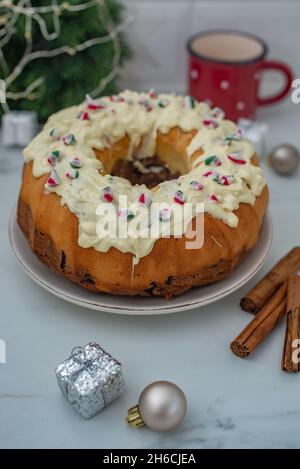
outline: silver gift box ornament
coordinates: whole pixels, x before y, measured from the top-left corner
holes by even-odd
[[[23,147],[29,144],[36,134],[38,130],[37,115],[35,112],[29,111],[10,111],[3,115],[2,120],[2,142],[4,146],[18,146]]]
[[[125,388],[124,378],[122,371],[122,367],[120,363],[96,343],[91,342],[83,347],[75,347],[72,351],[70,357],[57,367],[55,371],[59,387],[68,400],[79,413],[85,418],[90,418],[107,406],[115,399],[121,395]]]

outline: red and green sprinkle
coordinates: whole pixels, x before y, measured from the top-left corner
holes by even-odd
[[[107,202],[111,203],[112,202],[114,198],[113,196],[113,192],[111,187],[104,187],[106,188],[102,189],[102,194],[101,194],[103,202]]]
[[[55,169],[52,169],[50,174],[47,180],[47,181],[46,185],[50,188],[57,186],[60,182],[60,179]]]
[[[213,194],[212,194],[208,196],[208,201],[214,203],[218,203],[220,202],[217,196]]]
[[[196,101],[195,100],[192,96],[188,95],[187,94],[184,98],[184,109],[194,109],[196,105]]]
[[[86,111],[82,111],[79,115],[79,119],[85,121],[86,121],[90,120],[90,116],[88,112]]]
[[[208,171],[203,174],[204,177],[212,179],[216,181],[218,181],[218,179],[220,175],[218,172],[214,171]]]
[[[205,161],[205,165],[210,166],[221,166],[222,164],[222,163],[219,158],[215,155],[212,155],[208,157],[203,161]]]
[[[234,183],[234,176],[232,175],[219,175],[217,182],[221,185],[228,186]]]
[[[232,143],[230,142],[240,141],[242,138],[242,133],[241,129],[238,129],[234,132],[233,132],[224,138],[222,142],[225,144],[229,145]]]
[[[199,190],[200,191],[204,189],[204,185],[198,181],[194,180],[190,182],[191,187],[196,190]]]
[[[215,119],[211,118],[206,118],[202,120],[202,124],[209,129],[213,130],[214,129],[215,129],[220,126],[219,125],[217,121]]]
[[[129,221],[133,219],[134,217],[135,216],[133,211],[129,209],[121,209],[120,211],[119,209],[118,215],[121,220],[125,220]]]
[[[57,150],[55,150],[51,152],[48,157],[47,160],[49,164],[49,165],[54,166],[60,161],[61,157],[60,152]]]
[[[162,108],[163,108],[167,107],[170,103],[170,101],[166,99],[160,99],[158,102],[158,106]]]
[[[158,96],[154,89],[152,89],[149,91],[149,95],[151,99],[157,99]]]
[[[76,144],[76,140],[74,135],[72,133],[68,133],[63,136],[63,141],[65,145],[74,145]]]
[[[59,130],[56,128],[52,128],[50,132],[49,133],[49,134],[53,139],[58,140],[59,140]]]
[[[244,165],[248,162],[247,161],[241,158],[240,159],[239,153],[234,153],[227,155],[227,157],[229,160],[235,164],[240,165]]]
[[[152,200],[151,196],[145,193],[141,193],[138,198],[138,202],[141,204],[147,206],[145,207],[149,207],[151,204]]]
[[[182,190],[177,190],[175,193],[173,198],[174,202],[179,203],[177,204],[183,205],[186,201],[186,197]]]
[[[75,157],[69,162],[71,167],[75,169],[81,168],[82,165],[81,162],[80,158],[76,157]]]
[[[79,176],[79,171],[77,169],[73,168],[72,168],[66,173],[66,177],[68,177],[70,179],[77,179]]]
[[[165,222],[169,221],[171,217],[171,213],[169,208],[162,208],[159,213],[159,217],[160,221]]]
[[[212,111],[212,117],[215,119],[222,119],[226,116],[225,115],[224,111],[220,108],[219,107],[215,107]]]

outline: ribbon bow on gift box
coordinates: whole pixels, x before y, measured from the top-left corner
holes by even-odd
[[[89,368],[94,362],[102,356],[105,352],[99,345],[93,342],[89,342],[88,346],[97,348],[97,353],[95,356],[88,358],[88,355],[84,347],[80,346],[76,346],[72,349],[71,353],[71,357],[72,357],[74,361],[80,365],[80,367],[77,372],[72,375],[72,379],[74,382],[76,378],[84,369],[92,376],[92,372]],[[100,388],[101,390],[105,408],[108,405],[106,396],[103,387]]]

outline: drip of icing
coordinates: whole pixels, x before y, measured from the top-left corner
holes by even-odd
[[[184,132],[197,131],[186,151],[191,158],[197,150],[202,149],[202,155],[191,161],[191,170],[177,180],[167,181],[160,184],[152,191],[152,202],[169,204],[170,208],[174,206],[174,195],[180,190],[184,195],[184,201],[192,204],[203,203],[205,211],[232,227],[238,226],[238,219],[234,212],[238,208],[240,203],[254,204],[256,197],[260,195],[265,184],[261,169],[250,162],[255,152],[251,144],[241,138],[234,123],[223,119],[222,112],[216,117],[205,103],[195,102],[192,107],[186,105],[183,97],[165,94],[157,95],[125,91],[113,99],[106,97],[96,102],[90,102],[68,108],[51,116],[42,131],[28,146],[23,152],[26,162],[33,161],[33,176],[38,177],[55,170],[57,185],[46,185],[47,192],[56,192],[61,198],[61,205],[65,204],[78,217],[79,227],[79,245],[83,247],[92,247],[102,252],[107,252],[112,246],[123,252],[130,252],[138,259],[150,253],[157,239],[163,236],[166,223],[162,222],[155,237],[98,237],[96,228],[100,218],[96,213],[97,206],[108,203],[100,197],[104,188],[110,187],[113,194],[113,203],[119,211],[118,200],[119,195],[127,195],[129,204],[137,202],[141,192],[149,190],[143,185],[132,186],[126,179],[101,174],[102,165],[95,155],[93,148],[101,150],[108,148],[126,135],[130,138],[129,159],[138,147],[141,159],[155,155],[157,131],[167,134],[173,127],[178,127]],[[209,167],[204,162],[213,154],[221,163],[217,168],[220,180],[224,177],[232,176],[232,184],[220,184],[213,178],[204,177]],[[80,167],[78,177],[74,178],[66,177],[74,158],[80,158]],[[180,234],[184,233],[195,212],[191,211],[185,217]],[[48,161],[49,155],[59,151],[60,159],[51,166]],[[179,231],[173,216],[170,220],[171,234]],[[237,153],[244,164],[238,164],[227,156]],[[202,122],[212,118],[218,125],[211,128]],[[89,119],[80,119],[77,117],[88,110]],[[218,203],[210,198],[213,193]],[[196,185],[202,190],[195,190]],[[140,207],[141,212],[146,208]]]
[[[136,265],[138,265],[140,259],[135,256],[132,256],[132,262],[131,279],[131,286],[132,286],[134,274],[134,270]]]

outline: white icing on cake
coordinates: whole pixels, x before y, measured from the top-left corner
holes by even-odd
[[[79,224],[79,245],[83,247],[93,247],[103,253],[114,247],[123,252],[130,252],[138,259],[150,253],[156,240],[163,236],[164,226],[163,221],[156,238],[137,238],[133,237],[121,238],[97,237],[96,227],[101,215],[96,214],[97,206],[108,203],[101,197],[103,189],[110,186],[113,197],[113,203],[118,205],[118,195],[127,195],[129,202],[136,204],[141,193],[147,194],[154,202],[164,202],[174,204],[174,195],[178,189],[183,192],[185,201],[194,204],[203,202],[205,211],[232,227],[237,227],[238,219],[234,211],[238,208],[240,203],[254,204],[256,197],[260,195],[265,184],[261,169],[250,163],[255,150],[249,142],[242,139],[235,124],[224,119],[219,109],[212,110],[204,103],[194,102],[186,97],[171,95],[125,91],[114,97],[105,97],[95,101],[88,99],[85,103],[61,111],[51,116],[43,129],[27,147],[24,151],[25,162],[33,161],[33,174],[36,178],[51,172],[45,191],[57,193],[61,198],[61,205],[65,204],[77,216]],[[187,150],[189,158],[199,149],[203,149],[203,154],[192,162],[190,172],[175,180],[164,182],[151,191],[143,185],[132,186],[130,182],[123,178],[100,175],[99,171],[102,167],[93,150],[108,148],[127,134],[131,142],[128,158],[139,147],[140,158],[149,157],[155,155],[157,131],[168,133],[173,127],[180,127],[183,132],[197,131]],[[195,214],[189,214],[184,222],[182,234]],[[204,161],[213,154],[218,158],[209,164]],[[171,217],[171,230],[175,229],[174,221]],[[204,186],[202,190],[195,189],[200,186]],[[95,110],[95,104],[101,107]],[[70,135],[75,137],[74,143]]]

